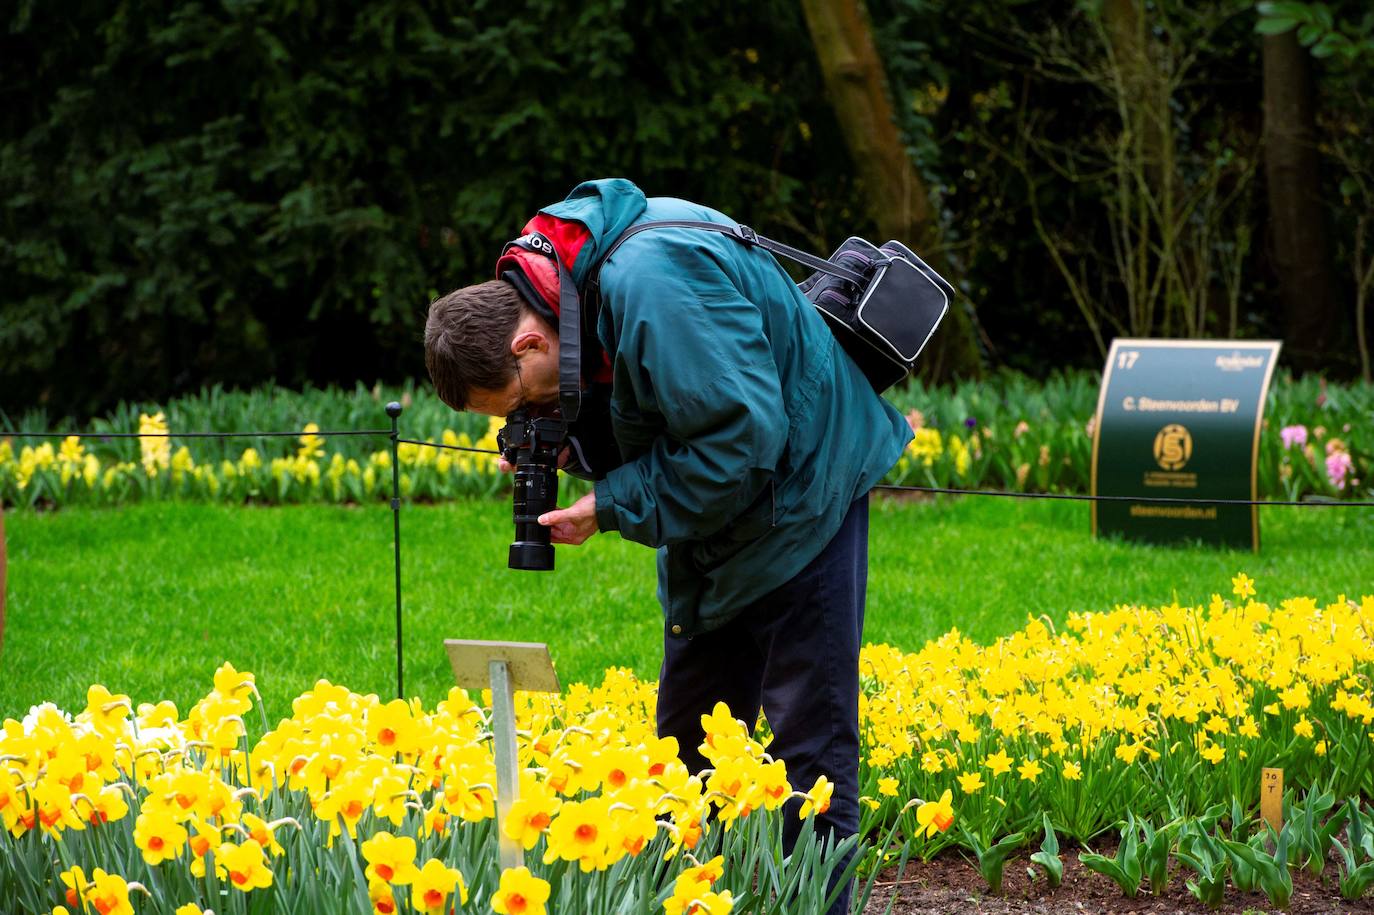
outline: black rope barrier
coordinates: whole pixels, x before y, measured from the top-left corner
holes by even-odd
[[[438,443],[400,438],[397,441],[401,443],[446,450],[452,450],[484,454],[500,455],[500,452],[495,450],[464,446],[442,444]]]
[[[980,490],[889,484],[878,484],[874,488],[879,490],[939,494],[984,496],[1029,499],[1099,502],[1123,502],[1204,505],[1325,507],[1329,506],[1374,507],[1374,501],[1338,500],[1325,498],[1305,500],[1248,500],[1170,497],[1147,497],[1023,492],[996,490]],[[499,455],[499,451],[472,447],[448,445],[411,439],[399,439],[400,442],[423,447]]]
[[[105,432],[96,431],[76,432],[36,432],[28,431],[0,432],[0,438],[65,438],[72,437],[96,439],[137,438],[239,438],[266,437],[290,437],[297,438],[307,435],[323,437],[332,436],[391,436],[391,430],[377,429],[373,430],[342,430],[285,432],[281,431],[253,432]]]

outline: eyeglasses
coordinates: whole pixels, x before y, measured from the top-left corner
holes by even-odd
[[[515,407],[511,412],[521,411],[522,410],[528,412],[529,408],[529,400],[527,392],[523,382],[523,376],[521,371],[520,362],[517,360],[515,364],[517,379],[520,391],[520,397]]]
[[[544,417],[558,417],[562,411],[558,402],[546,403],[531,400],[524,384],[519,362],[517,360],[516,365],[517,380],[520,390],[520,396],[518,401],[508,414],[521,411],[531,418]]]

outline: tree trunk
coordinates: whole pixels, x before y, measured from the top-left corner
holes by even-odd
[[[1121,81],[1119,89],[1125,107],[1125,123],[1121,126],[1130,133],[1136,153],[1152,190],[1163,200],[1172,200],[1172,152],[1168,109],[1169,93],[1165,76],[1151,57],[1146,20],[1135,0],[1104,0],[1101,13],[1116,72]]]
[[[1263,38],[1264,151],[1273,257],[1282,305],[1286,353],[1298,369],[1319,369],[1326,361],[1326,349],[1334,344],[1339,320],[1331,275],[1328,242],[1320,194],[1319,161],[1316,140],[1312,63],[1309,53],[1299,45],[1294,31]]]
[[[925,184],[908,157],[895,121],[894,110],[863,0],[802,0],[803,9],[831,104],[859,178],[868,211],[879,231],[879,244],[889,238],[899,239],[924,255],[934,238],[930,201]],[[923,368],[942,377],[978,375],[981,371],[974,316],[963,301],[952,302],[949,315],[922,358]],[[948,268],[927,257],[943,273]]]

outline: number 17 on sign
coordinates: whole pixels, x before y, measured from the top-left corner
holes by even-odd
[[[1261,814],[1267,823],[1274,829],[1276,833],[1282,830],[1283,772],[1282,768],[1263,768],[1261,778],[1261,794],[1260,798]]]

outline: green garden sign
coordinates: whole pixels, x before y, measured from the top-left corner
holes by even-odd
[[[1257,500],[1258,442],[1265,400],[1280,346],[1278,341],[1226,341],[1114,339],[1103,375],[1094,427],[1091,491],[1094,495],[1178,499]],[[1162,502],[1107,501],[1092,503],[1093,535],[1118,533],[1129,539],[1163,543],[1198,540],[1218,545],[1259,550],[1258,506]]]

